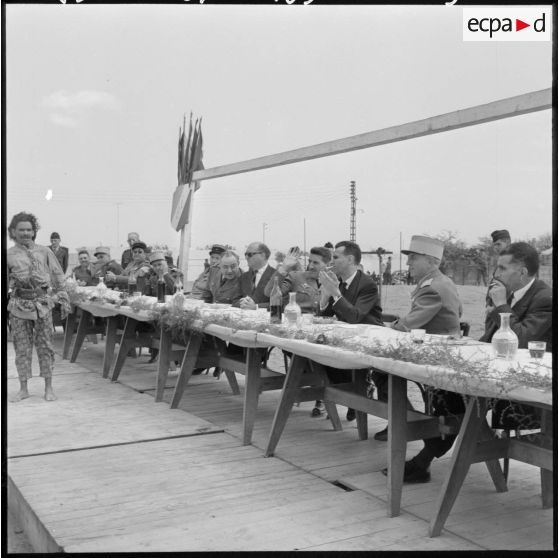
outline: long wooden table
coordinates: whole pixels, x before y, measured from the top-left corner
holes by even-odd
[[[534,405],[542,409],[543,416],[541,434],[530,439],[496,439],[487,424],[485,417],[489,398],[502,397],[501,387],[498,383],[498,361],[494,361],[494,378],[469,379],[465,384],[455,371],[373,356],[358,351],[250,331],[237,330],[212,324],[204,327],[204,333],[211,343],[202,350],[202,335],[191,334],[183,347],[175,345],[167,332],[161,332],[156,399],[161,400],[171,358],[176,354],[183,353],[179,376],[170,406],[176,407],[195,367],[219,366],[225,369],[234,393],[235,389],[234,371],[246,374],[246,383],[243,422],[243,443],[250,444],[259,392],[265,389],[283,388],[264,455],[273,455],[295,401],[324,400],[335,430],[342,429],[334,404],[346,405],[356,410],[358,434],[361,439],[367,438],[367,413],[388,419],[388,445],[387,512],[390,517],[400,513],[403,476],[407,441],[421,439],[458,432],[449,470],[430,525],[430,536],[439,534],[463,483],[471,463],[482,461],[486,464],[497,491],[508,490],[498,459],[504,457],[531,463],[541,468],[542,497],[544,507],[552,506],[552,393],[519,385],[506,391],[505,399]],[[471,396],[464,417],[433,417],[407,409],[407,380]],[[130,308],[98,303],[79,303],[81,310],[110,318],[123,314],[127,320],[111,379],[116,379],[129,347],[127,342],[139,321],[150,321],[150,312],[134,312]],[[278,373],[265,377],[262,373],[261,352],[269,347],[277,347],[293,354],[286,377]],[[365,371],[371,366],[388,374],[388,403],[367,399]],[[491,353],[490,345],[474,343],[453,348],[469,359],[486,359]],[[386,343],[406,336],[387,328],[368,326],[369,338]],[[347,370],[348,381],[342,384],[329,384],[323,365]],[[226,342],[245,348],[245,359],[226,355]],[[107,324],[107,345],[111,344],[114,337]],[[103,375],[107,369],[109,347],[105,352]],[[551,368],[551,355],[546,355],[544,365]],[[521,359],[526,360],[525,351],[519,351]]]

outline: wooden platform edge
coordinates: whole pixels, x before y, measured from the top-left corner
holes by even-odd
[[[8,496],[8,505],[20,522],[29,541],[36,553],[59,553],[65,550],[58,544],[49,531],[36,514],[14,482],[8,474],[8,484],[7,488]]]

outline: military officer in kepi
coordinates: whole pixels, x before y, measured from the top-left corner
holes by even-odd
[[[408,256],[407,264],[410,272],[417,285],[411,296],[411,309],[409,313],[393,323],[392,328],[402,331],[409,331],[413,329],[424,329],[429,334],[452,335],[460,336],[460,320],[462,309],[456,286],[451,279],[440,272],[439,267],[443,256],[444,246],[442,241],[424,236],[415,235],[411,239],[409,249],[401,251]],[[429,466],[434,457],[442,457],[451,447],[456,436],[448,436],[424,440],[425,447],[412,459],[405,464],[404,482],[428,482],[430,478]],[[457,414],[465,412],[461,395],[441,390],[435,390],[432,399],[432,414],[437,415]],[[387,375],[374,371],[372,376],[378,388],[378,398],[387,401]],[[374,436],[378,440],[387,440],[387,428]],[[387,474],[387,468],[383,472]]]

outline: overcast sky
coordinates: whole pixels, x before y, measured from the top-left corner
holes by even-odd
[[[170,226],[171,200],[176,183],[178,129],[184,113],[203,117],[204,165],[208,168],[396,125],[551,86],[551,42],[462,42],[462,9],[458,6],[310,6],[94,5],[6,5],[6,52],[7,212],[33,211],[43,225],[38,240],[46,245],[51,231],[58,231],[67,247],[122,244],[128,231],[137,230],[145,241],[178,247],[179,235]],[[303,244],[303,224],[306,219],[307,247],[349,237],[349,182],[357,183],[357,240],[366,251],[382,246],[397,251],[401,232],[406,246],[412,234],[434,234],[453,229],[468,244],[498,228],[508,228],[517,240],[551,231],[551,114],[549,110],[488,124],[298,164],[206,181],[197,193],[194,207],[192,247],[218,242],[234,244],[241,252],[250,241],[260,240],[266,222],[266,242],[274,249]]]

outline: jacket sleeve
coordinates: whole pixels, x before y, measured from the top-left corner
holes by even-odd
[[[48,248],[46,255],[47,263],[51,280],[53,286],[55,291],[61,290],[65,283],[65,278],[64,273],[60,264],[55,254]]]
[[[379,304],[378,290],[375,284],[369,282],[360,290],[353,305],[343,297],[339,298],[333,305],[329,304],[322,314],[328,316],[331,309],[339,319],[348,323],[354,324],[359,323],[366,323],[367,317],[370,312],[375,306]]]
[[[414,301],[411,311],[405,316],[396,321],[392,326],[395,329],[402,331],[408,331],[412,329],[424,328],[425,325],[431,321],[434,316],[438,313],[442,306],[442,299],[438,292],[431,288],[423,287],[423,292],[419,292]]]
[[[498,314],[504,312],[511,313],[510,320],[510,327],[515,332],[518,337],[519,343],[519,348],[527,348],[528,341],[543,340],[548,336],[548,332],[552,326],[552,297],[548,294],[542,293],[534,297],[528,313],[520,320],[509,305],[505,304],[497,307],[489,314],[492,321],[499,325],[500,319]]]

